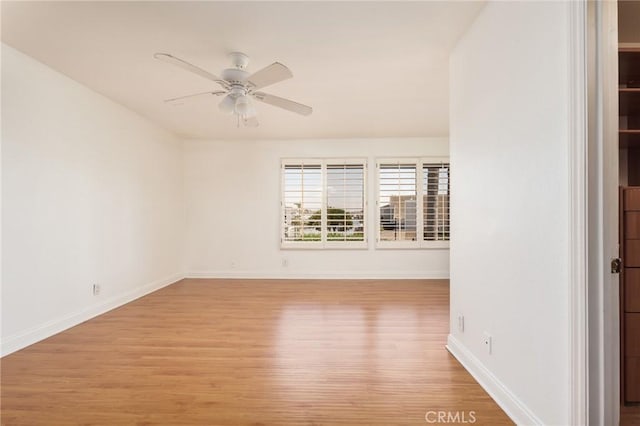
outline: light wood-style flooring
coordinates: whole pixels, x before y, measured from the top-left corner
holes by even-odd
[[[6,357],[1,360],[1,412],[3,425],[127,424],[208,425],[425,425],[427,411],[447,411],[469,420],[472,411],[476,426],[513,424],[488,395],[445,349],[449,320],[449,288],[446,280],[198,280],[186,279]]]

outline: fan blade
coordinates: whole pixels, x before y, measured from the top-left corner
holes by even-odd
[[[255,115],[251,117],[245,118],[243,121],[244,126],[249,127],[258,127],[259,125],[259,123]]]
[[[307,116],[311,114],[313,110],[311,107],[286,99],[276,96],[268,94],[261,92],[257,92],[252,94],[256,99],[262,102],[296,113]]]
[[[276,62],[256,72],[247,78],[247,80],[253,87],[253,89],[259,89],[267,86],[293,77],[292,72],[283,64]]]
[[[212,95],[217,96],[222,95],[228,93],[225,91],[207,91],[209,92],[205,92],[188,95],[178,97],[169,99],[167,99],[163,102],[167,102],[167,103],[185,99],[188,98],[200,96],[205,95]]]
[[[221,85],[222,87],[227,88],[228,84],[227,82],[212,74],[205,70],[167,53],[155,53],[154,58],[168,63],[174,65],[191,72],[201,76],[207,79],[215,82]]]

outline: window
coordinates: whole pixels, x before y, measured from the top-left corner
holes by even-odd
[[[290,242],[295,241],[321,241],[321,235],[318,229],[310,223],[313,215],[322,213],[322,168],[320,164],[296,164],[294,165],[283,165],[284,232],[284,241]]]
[[[423,241],[449,241],[449,163],[423,163],[422,166],[423,197]]]
[[[366,248],[366,194],[365,189],[366,173],[365,160],[282,160],[282,248]]]
[[[417,195],[417,171],[416,164],[397,163],[393,164],[379,164],[379,198],[378,202],[380,213],[380,232],[379,237],[380,241],[416,241]]]
[[[447,248],[449,239],[449,181],[450,167],[447,159],[404,159],[402,160],[380,160],[377,164],[377,176],[378,192],[377,196],[378,218],[378,231],[377,240],[379,248]]]

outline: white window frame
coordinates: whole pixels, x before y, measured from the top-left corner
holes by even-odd
[[[281,177],[280,200],[280,249],[368,249],[369,216],[368,197],[368,162],[366,158],[358,157],[341,157],[339,158],[282,158],[280,170]],[[327,173],[327,166],[332,165],[345,165],[348,164],[358,164],[363,166],[363,241],[327,241],[327,196],[328,192]],[[321,237],[320,241],[285,241],[285,225],[284,221],[285,211],[285,166],[297,166],[299,165],[320,166],[321,170],[322,193],[321,198]]]
[[[449,249],[450,245],[450,240],[436,241],[425,241],[424,238],[423,192],[423,164],[444,163],[449,164],[449,178],[450,180],[451,167],[449,157],[441,156],[429,156],[427,157],[410,157],[376,158],[375,185],[375,233],[376,249]],[[410,241],[381,241],[380,234],[381,223],[380,216],[380,166],[383,164],[411,164],[416,166],[416,240]]]

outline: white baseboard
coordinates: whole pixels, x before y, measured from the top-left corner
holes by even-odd
[[[447,345],[447,349],[463,366],[516,424],[529,426],[538,425],[545,424],[518,398],[496,377],[484,366],[478,358],[474,355],[457,339],[449,333]]]
[[[172,275],[163,279],[152,282],[101,302],[89,306],[83,309],[14,334],[0,340],[0,355],[5,356],[56,334],[132,301],[185,278],[183,273]]]
[[[367,272],[369,271],[347,272],[343,271],[335,272],[328,271],[306,272],[290,271],[292,272],[278,271],[251,271],[229,270],[227,271],[191,271],[186,273],[185,278],[206,278],[213,279],[217,278],[238,279],[449,279],[449,271],[432,271],[426,272],[418,271],[396,272]]]

